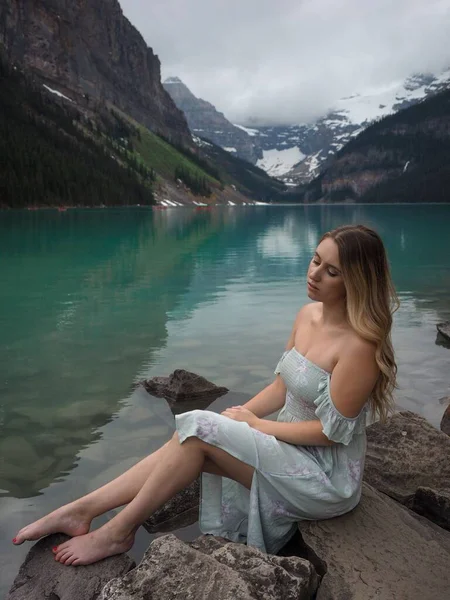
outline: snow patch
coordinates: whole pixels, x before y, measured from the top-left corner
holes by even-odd
[[[198,137],[193,134],[191,136],[194,143],[200,147],[211,146],[213,145]]]
[[[255,129],[248,128],[241,125],[236,124],[232,124],[236,127],[244,131],[250,136],[257,136],[259,135],[259,131]]]
[[[70,98],[66,96],[60,92],[51,88],[48,86],[44,84],[43,83],[43,87],[47,89],[50,92],[56,95],[61,98],[65,99],[73,103],[75,102]]]
[[[303,160],[305,156],[296,145],[285,150],[272,149],[263,151],[263,158],[257,161],[256,166],[266,171],[270,175],[274,177],[278,177],[290,171],[292,167]]]

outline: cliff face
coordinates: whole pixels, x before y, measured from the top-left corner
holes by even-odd
[[[235,126],[210,103],[195,96],[179,78],[175,77],[166,80],[163,85],[174,101],[178,108],[182,110],[186,116],[191,132],[201,137],[209,139],[214,143],[237,156],[254,164],[262,155],[261,151],[253,138],[245,131]]]
[[[110,102],[153,131],[161,133],[173,141],[192,145],[190,133],[184,116],[161,85],[160,61],[138,32],[124,16],[117,0],[0,0],[0,44],[4,44],[8,59],[31,70],[44,82],[55,87],[77,101],[84,97],[106,104]]]

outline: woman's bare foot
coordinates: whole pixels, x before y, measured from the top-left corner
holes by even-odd
[[[75,502],[66,505],[56,510],[39,520],[21,529],[13,541],[14,545],[19,545],[28,540],[37,540],[42,537],[54,533],[64,533],[71,536],[80,536],[85,534],[89,531],[92,517]]]
[[[126,552],[131,548],[134,542],[134,532],[123,535],[117,533],[108,522],[107,524],[91,533],[74,538],[54,548],[55,560],[62,564],[75,566],[91,564],[107,557]]]

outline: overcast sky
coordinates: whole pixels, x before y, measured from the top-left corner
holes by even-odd
[[[179,76],[195,95],[212,103],[233,122],[245,124],[253,117],[263,124],[304,122],[322,115],[341,97],[403,79],[413,72],[438,71],[450,66],[450,0],[119,0],[124,12],[162,61],[162,77]]]

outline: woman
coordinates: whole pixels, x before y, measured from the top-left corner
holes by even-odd
[[[323,236],[310,263],[307,276],[308,297],[313,301],[299,311],[284,353],[275,370],[275,380],[243,406],[229,408],[219,415],[209,411],[194,410],[176,417],[176,432],[168,443],[110,483],[80,499],[57,510],[20,531],[12,542],[18,544],[55,532],[65,532],[73,538],[53,549],[55,560],[67,565],[89,564],[108,556],[124,552],[131,548],[137,528],[159,507],[203,473],[200,524],[202,531],[249,544],[275,554],[294,533],[298,520],[330,518],[351,511],[360,501],[366,442],[365,431],[367,409],[384,420],[392,407],[392,393],[395,386],[396,366],[390,338],[393,310],[398,306],[382,241],[374,231],[366,227],[349,225],[337,228]],[[88,533],[93,518],[121,505],[128,505],[100,529]],[[263,419],[281,408],[277,421]]]

